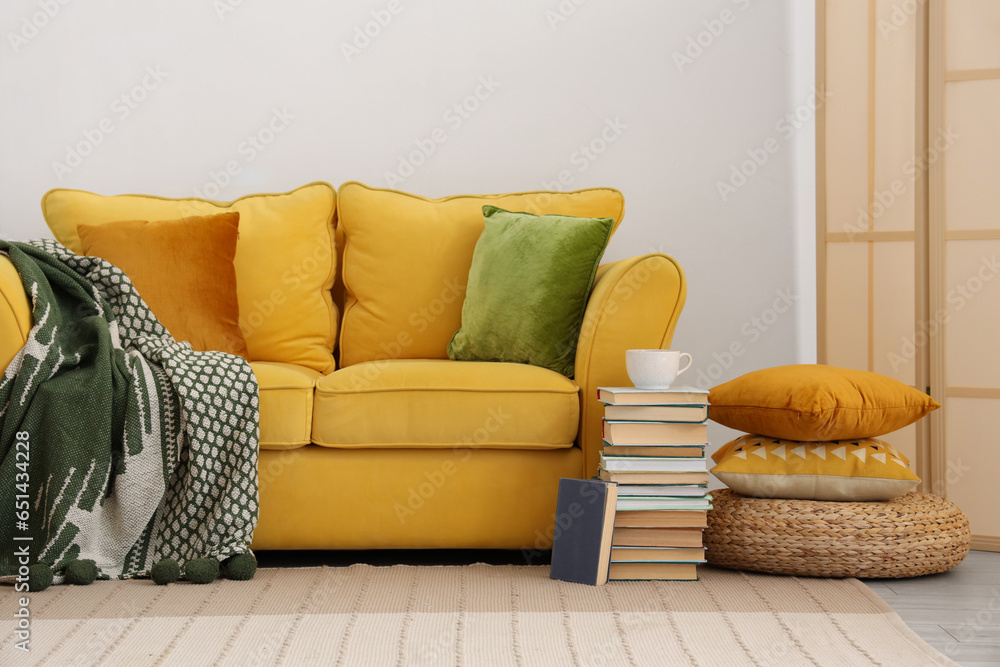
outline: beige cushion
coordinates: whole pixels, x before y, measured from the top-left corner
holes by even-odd
[[[921,481],[909,468],[907,458],[890,444],[875,438],[827,442],[793,441],[747,434],[732,441],[711,456],[717,464],[711,472],[740,495],[770,498],[802,499],[831,501],[884,501],[912,491]]]

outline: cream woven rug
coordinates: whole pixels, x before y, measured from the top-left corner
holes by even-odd
[[[17,595],[8,587],[0,590],[0,665],[19,665],[385,665],[701,665],[705,666],[878,665],[954,665],[918,638],[884,602],[857,580],[825,580],[748,574],[705,568],[700,582],[615,582],[599,588],[549,580],[548,568],[478,565],[459,567],[353,565],[345,568],[261,569],[252,582],[221,581],[203,586],[181,583],[160,587],[147,581],[97,582],[87,587],[60,586],[30,595],[30,654],[15,649],[13,614]]]

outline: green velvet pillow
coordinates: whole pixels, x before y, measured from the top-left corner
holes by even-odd
[[[585,218],[510,212],[488,205],[483,207],[485,228],[475,247],[462,314],[462,324],[448,346],[449,358],[456,360],[487,361],[526,363],[551,369],[569,377],[573,377],[575,353],[586,306],[598,264],[613,230],[614,221],[610,218]]]

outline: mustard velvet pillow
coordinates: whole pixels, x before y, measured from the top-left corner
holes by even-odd
[[[57,189],[47,192],[42,201],[43,216],[56,239],[75,253],[83,252],[78,225],[99,225],[126,220],[166,220],[231,212],[240,213],[239,236],[234,263],[241,328],[251,360],[298,364],[326,374],[335,368],[332,352],[336,336],[338,317],[331,295],[336,265],[333,230],[336,193],[328,183],[316,182],[286,193],[249,195],[227,203],[195,198],[172,199],[147,195],[127,195],[105,196],[78,190]]]
[[[82,225],[78,228],[83,254],[103,258],[128,275],[139,294],[174,339],[188,342],[198,351],[221,351],[247,358],[249,354],[239,324],[236,273],[233,265],[239,231],[239,213],[232,212],[209,216],[198,216],[166,221],[124,221],[98,225]]]
[[[854,502],[885,501],[913,490],[921,480],[908,468],[908,460],[891,445],[875,438],[826,442],[807,442],[779,439],[758,435],[744,435],[721,448],[711,457],[718,464],[710,471],[734,491],[742,495],[755,497]]]
[[[710,392],[710,418],[720,424],[741,431],[792,440],[827,441],[875,437],[906,427],[940,406],[933,398],[896,380],[876,373],[821,365],[791,365],[755,371],[713,388]]]
[[[462,324],[462,308],[474,250],[484,228],[483,205],[540,215],[553,214],[589,218],[612,218],[616,227],[623,217],[624,201],[621,192],[607,187],[567,192],[533,192],[487,195],[464,195],[433,199],[349,181],[338,189],[338,238],[343,235],[344,318],[341,325],[340,362],[343,367],[366,361],[389,359],[446,359],[449,341]]]

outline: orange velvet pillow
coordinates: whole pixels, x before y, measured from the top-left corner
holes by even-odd
[[[78,225],[84,255],[103,258],[121,269],[131,280],[144,301],[176,340],[189,342],[198,351],[221,351],[248,358],[247,346],[240,328],[234,264],[239,221],[239,212],[228,212],[215,215],[188,217],[176,220],[114,222],[100,225]]]

